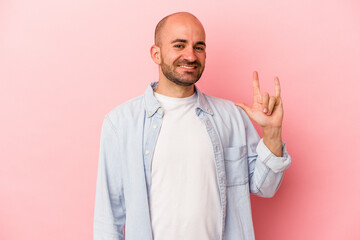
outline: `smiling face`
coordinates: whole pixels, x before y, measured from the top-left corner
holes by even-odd
[[[191,86],[199,80],[204,70],[206,57],[205,32],[203,27],[199,21],[193,15],[186,13],[179,13],[169,17],[160,31],[158,46],[154,45],[154,46],[157,51],[157,61],[153,58],[155,62],[159,64],[160,68],[160,81],[164,81],[168,80],[180,86]]]

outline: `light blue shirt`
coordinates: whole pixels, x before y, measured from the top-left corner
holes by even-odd
[[[94,240],[113,240],[124,239],[122,230],[125,224],[126,240],[153,240],[149,207],[150,173],[151,163],[164,112],[154,95],[157,83],[152,83],[143,95],[128,101],[113,109],[104,119],[101,135],[94,220]],[[217,240],[254,239],[254,233],[252,221],[250,201],[250,192],[262,197],[272,197],[278,189],[283,176],[283,172],[290,164],[291,160],[283,142],[283,157],[277,157],[268,149],[258,135],[245,112],[230,101],[205,95],[196,88],[197,94],[197,106],[195,110],[197,115],[206,128],[212,143],[220,197],[222,222],[221,227],[221,234]]]

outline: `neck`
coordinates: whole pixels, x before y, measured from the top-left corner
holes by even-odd
[[[174,83],[167,79],[160,79],[158,85],[157,90],[156,88],[155,92],[169,97],[181,98],[188,97],[194,94],[194,84],[193,84],[189,86],[181,86]]]

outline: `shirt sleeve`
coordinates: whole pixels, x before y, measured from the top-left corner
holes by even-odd
[[[104,120],[101,133],[99,159],[97,180],[94,217],[94,223],[93,228],[94,240],[124,240],[123,232],[123,228],[125,224],[125,212],[123,192],[123,186],[121,174],[120,149],[119,139],[117,131],[110,119],[109,119],[108,115]]]
[[[264,143],[262,138],[258,144],[256,150],[256,151],[258,155],[258,159],[261,161],[274,172],[277,173],[281,172],[288,168],[290,164],[291,160],[291,159],[286,149],[286,145],[283,141],[282,146],[282,153],[283,153],[282,157],[278,157],[273,154],[267,147]]]

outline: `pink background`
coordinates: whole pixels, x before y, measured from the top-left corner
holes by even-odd
[[[360,174],[359,120],[360,54],[360,2],[355,0],[335,0],[269,1],[263,0],[183,1],[177,2],[162,0],[136,2],[116,0],[97,1],[93,0],[1,0],[0,6],[0,239],[9,240],[32,239],[42,240],[91,239],[100,130],[103,118],[111,109],[128,99],[143,93],[149,82],[157,80],[157,67],[150,58],[149,49],[153,41],[153,33],[156,23],[167,14],[183,10],[193,12],[203,23],[207,32],[207,63],[204,75],[198,85],[201,90],[215,96],[251,103],[251,78],[253,70],[259,70],[261,89],[273,93],[273,75],[279,75],[285,110],[283,137],[293,158],[292,166],[287,170],[281,187],[273,199],[252,198],[255,233],[258,240],[321,239],[360,239]]]

